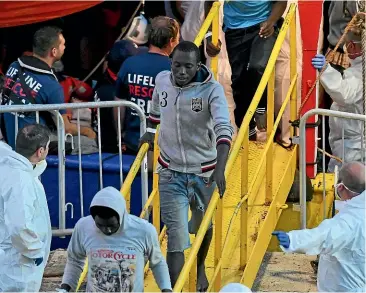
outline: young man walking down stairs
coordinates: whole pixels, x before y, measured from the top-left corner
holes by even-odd
[[[196,234],[217,183],[219,191],[221,197],[225,191],[225,181],[224,172],[233,133],[233,129],[230,123],[228,107],[222,86],[216,81],[208,68],[200,63],[200,53],[198,48],[193,42],[183,41],[175,49],[172,54],[172,64],[171,71],[163,71],[157,76],[150,114],[149,127],[147,133],[141,138],[141,143],[148,142],[152,144],[157,125],[160,123],[159,141],[160,153],[158,170],[159,174],[159,188],[162,218],[167,227],[168,243],[167,261],[172,284],[174,286],[184,264],[184,251],[190,247],[189,233]],[[197,291],[204,292],[209,288],[204,264],[212,237],[212,227],[210,227],[204,238],[197,257]],[[188,224],[188,210],[190,206],[192,213],[191,220]]]

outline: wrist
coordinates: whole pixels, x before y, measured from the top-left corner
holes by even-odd
[[[148,127],[146,130],[146,132],[154,134],[156,134],[156,129],[151,127]]]
[[[278,20],[274,20],[274,19],[270,17],[271,18],[266,19],[268,20],[266,21],[269,26],[273,26],[274,27]]]

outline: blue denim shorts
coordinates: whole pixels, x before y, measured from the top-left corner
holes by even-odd
[[[162,220],[167,227],[168,243],[167,252],[182,252],[191,246],[190,241],[189,234],[195,234],[197,233],[215,188],[215,183],[208,187],[207,185],[209,178],[203,177],[197,175],[177,172],[165,168],[159,171],[159,187],[161,211]],[[188,221],[188,215],[190,207],[192,214],[190,221]]]

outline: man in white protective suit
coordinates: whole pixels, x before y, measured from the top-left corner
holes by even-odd
[[[295,230],[287,233],[280,231],[272,232],[278,239],[282,250],[286,252],[291,252],[304,253],[310,255],[320,255],[319,265],[317,279],[317,288],[319,292],[366,292],[365,257],[365,222],[366,203],[365,198],[366,194],[365,189],[365,165],[359,162],[345,163],[339,174],[338,182],[335,186],[335,190],[339,198],[341,198],[344,204],[333,218],[324,220],[319,226],[313,229]]]
[[[0,292],[38,292],[41,286],[44,269],[49,256],[52,233],[48,207],[44,189],[38,178],[44,171],[47,165],[45,159],[47,155],[50,141],[50,132],[47,127],[39,124],[31,124],[19,130],[16,140],[16,147],[14,152],[7,144],[0,142]]]
[[[353,113],[358,114],[363,114],[363,102],[362,91],[363,87],[362,72],[362,46],[360,36],[350,33],[346,44],[351,66],[343,71],[343,75],[330,64],[326,65],[326,69],[321,76],[320,81],[325,90],[333,100],[331,110]],[[344,162],[361,161],[364,154],[362,154],[362,138],[361,134],[363,133],[362,121],[353,120],[334,117],[329,117],[329,124],[330,129],[329,138],[329,142],[333,155],[341,158]],[[323,55],[318,54],[311,60],[314,68],[321,70],[324,66],[326,61]],[[332,158],[329,163],[328,168],[328,172],[334,172],[334,167],[341,164]],[[343,151],[342,128],[344,128],[344,149]],[[343,159],[343,154],[346,156]]]
[[[234,111],[235,107],[231,85],[231,69],[227,53],[225,39],[225,35],[222,29],[223,19],[223,5],[224,1],[220,0],[221,4],[219,15],[219,30],[220,50],[214,48],[212,44],[210,44],[208,49],[206,39],[211,37],[212,33],[208,32],[204,41],[206,61],[206,66],[211,67],[211,58],[208,53],[210,50],[217,54],[219,51],[218,58],[218,66],[217,81],[223,86],[229,109],[230,119],[232,125],[234,129],[234,137],[236,136],[238,127],[235,123]],[[189,6],[185,3],[186,11],[184,21],[181,27],[181,36],[183,40],[193,42],[199,31],[205,19],[205,1],[181,1],[189,4]]]

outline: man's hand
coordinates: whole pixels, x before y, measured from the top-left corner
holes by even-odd
[[[225,192],[226,188],[226,180],[224,174],[224,170],[216,169],[215,170],[209,179],[208,186],[209,186],[214,182],[216,182],[219,192],[220,198],[222,198]]]
[[[38,258],[34,259],[34,264],[35,262],[36,266],[39,266],[43,261],[43,257]]]
[[[261,23],[260,27],[259,36],[263,38],[267,38],[273,35],[274,33],[274,23],[271,22],[267,20],[268,21],[264,21],[266,22]]]
[[[155,134],[150,132],[146,132],[140,139],[139,148],[145,143],[148,143],[149,145],[149,150],[153,151],[154,147],[154,142]]]
[[[320,54],[316,54],[314,58],[312,59],[312,63],[313,67],[319,71],[321,71],[324,66],[326,62],[326,59],[324,55]]]
[[[207,52],[208,56],[213,57],[217,56],[220,53],[221,49],[221,44],[222,44],[220,40],[219,39],[218,44],[216,47],[212,42],[212,36],[210,36],[206,38],[206,54]]]
[[[289,248],[290,244],[290,239],[287,233],[282,231],[275,231],[271,234],[277,237],[280,245],[287,249]]]
[[[96,135],[95,131],[91,128],[86,128],[84,131],[85,136],[86,136],[91,139],[96,139]]]

